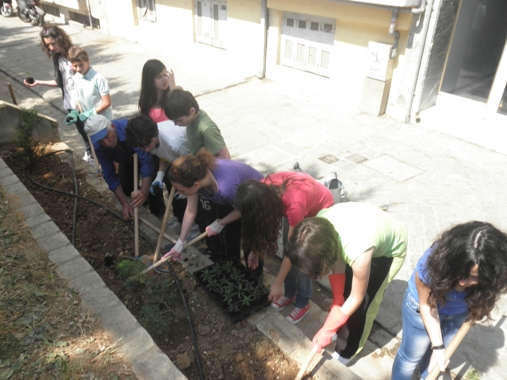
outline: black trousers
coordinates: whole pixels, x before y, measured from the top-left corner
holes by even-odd
[[[79,119],[78,118],[75,124],[74,124],[78,132],[81,136],[83,140],[85,147],[85,151],[89,154],[87,155],[92,156],[91,148],[89,142],[88,137],[85,131],[84,130],[84,123]],[[68,112],[72,111],[70,110],[72,109],[67,109]]]
[[[212,261],[218,261],[230,259],[240,260],[241,244],[241,219],[227,225],[220,234],[210,237],[206,237],[206,242]],[[206,227],[213,223],[217,219],[221,219],[228,215],[234,208],[230,205],[220,205],[212,202],[206,198],[200,195],[197,214],[195,222],[198,224],[201,233],[205,231]]]
[[[130,196],[134,189],[134,160],[126,163],[119,163],[118,168],[118,173],[122,189],[125,195]],[[148,195],[148,200],[150,212],[158,216],[163,215],[165,211],[165,206],[162,193],[158,195],[152,195],[150,191]],[[154,166],[158,169],[158,157],[153,156]],[[141,162],[138,162],[138,170],[140,171]]]

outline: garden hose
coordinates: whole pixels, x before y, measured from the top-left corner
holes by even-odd
[[[76,220],[77,200],[80,199],[100,207],[106,210],[114,216],[131,226],[128,222],[124,220],[122,216],[102,204],[90,199],[77,194],[77,181],[75,173],[74,163],[72,151],[68,149],[63,149],[44,154],[41,157],[47,156],[58,153],[65,152],[71,153],[71,167],[73,175],[75,188],[75,194],[52,188],[37,182],[32,178],[30,173],[31,167],[28,168],[27,173],[28,177],[32,183],[47,190],[70,196],[75,198],[73,213],[72,244],[75,245],[75,228]],[[202,366],[198,349],[196,337],[187,302],[178,278],[176,274],[168,262],[169,271],[156,268],[156,272],[163,274],[170,273],[177,287],[184,306],[188,321],[193,345],[196,362],[199,374],[201,380],[204,380],[204,376]],[[151,241],[144,233],[140,233],[140,236],[155,250],[155,246]],[[134,260],[134,258],[126,257],[125,258]]]

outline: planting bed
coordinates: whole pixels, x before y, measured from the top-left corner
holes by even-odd
[[[103,209],[80,200],[77,209],[77,227],[75,233],[75,247],[94,268],[108,286],[121,300],[153,337],[159,346],[175,363],[189,379],[199,379],[186,315],[172,277],[159,274],[147,275],[142,286],[127,287],[120,275],[121,271],[132,270],[134,261],[123,259],[134,255],[134,236],[132,228]],[[190,274],[177,262],[172,267],[183,288],[197,335],[197,341],[205,379],[294,379],[299,369],[298,365],[287,357],[269,340],[246,321],[232,323],[208,294],[199,281]],[[74,198],[47,190],[35,185],[28,179],[26,170],[12,151],[3,154],[3,158],[66,236],[72,241],[72,221]],[[70,165],[59,157],[50,155],[40,159],[32,172],[32,178],[45,185],[68,192],[75,191]],[[110,192],[99,193],[86,182],[86,172],[80,169],[77,173],[79,194],[115,209],[116,201]],[[141,239],[140,254],[152,254],[153,248]]]

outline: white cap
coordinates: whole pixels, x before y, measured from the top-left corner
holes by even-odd
[[[101,115],[93,115],[86,120],[84,128],[85,132],[89,135],[91,140],[93,144],[95,144],[104,138],[107,134],[107,128],[111,123],[107,118]]]

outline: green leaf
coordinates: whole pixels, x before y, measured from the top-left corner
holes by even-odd
[[[62,347],[67,346],[67,342],[65,341],[58,341],[54,343],[54,346],[58,347]]]
[[[6,380],[10,378],[13,375],[14,371],[12,368],[6,368],[2,370],[0,370],[0,380]]]

